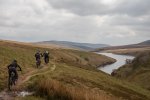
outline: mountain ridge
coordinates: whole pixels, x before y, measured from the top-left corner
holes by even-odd
[[[140,45],[150,45],[150,40],[145,41],[138,44]]]
[[[74,42],[66,41],[59,41],[53,40],[51,41],[45,41],[37,42],[34,44],[47,45],[57,45],[61,47],[72,48],[70,49],[84,50],[88,51],[93,50],[99,48],[107,47],[111,45],[103,44],[99,44],[85,43]]]
[[[126,49],[137,48],[141,48],[150,47],[150,40],[149,40],[135,44],[126,45],[118,46],[111,46],[97,49],[94,51],[100,51],[111,50],[122,49]]]

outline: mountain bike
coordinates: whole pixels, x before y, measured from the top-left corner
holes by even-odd
[[[41,60],[39,59],[37,59],[36,64],[36,65],[38,69],[41,65]]]
[[[8,80],[8,88],[10,91],[13,85],[15,86],[16,84],[16,77],[14,72],[11,72],[11,74]],[[19,70],[17,71],[22,71],[20,70]]]
[[[49,58],[45,58],[45,64],[48,64],[49,62]]]

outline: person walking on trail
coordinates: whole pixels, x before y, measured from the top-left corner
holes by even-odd
[[[43,54],[45,64],[48,64],[49,62],[49,52],[47,51],[46,50]]]
[[[21,67],[18,65],[17,60],[13,60],[13,62],[9,65],[7,66],[9,75],[9,80],[11,76],[12,71],[15,75],[16,80],[17,82],[18,78],[17,68],[21,69],[19,70],[22,71]]]
[[[36,65],[38,68],[41,64],[41,59],[42,55],[39,50],[35,53]]]
[[[41,60],[42,55],[39,50],[35,53],[35,55],[36,61]]]

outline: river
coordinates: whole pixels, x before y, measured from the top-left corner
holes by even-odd
[[[116,62],[112,64],[103,66],[104,67],[99,67],[98,69],[109,74],[111,74],[115,68],[116,69],[117,69],[122,66],[126,64],[126,59],[133,59],[136,57],[125,55],[119,55],[111,53],[97,53],[103,55],[116,59]]]

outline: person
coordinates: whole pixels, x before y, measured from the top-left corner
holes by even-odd
[[[42,55],[39,50],[38,50],[35,55],[35,56],[37,67],[40,66],[41,62],[41,59]]]
[[[18,78],[17,68],[21,69],[19,70],[22,71],[21,67],[18,65],[17,60],[13,60],[13,62],[9,65],[7,66],[9,75],[9,79],[11,76],[12,71],[15,75],[16,80],[17,82]]]
[[[37,62],[40,58],[41,60],[41,54],[39,50],[38,50],[35,55],[36,60]]]
[[[44,60],[46,64],[49,62],[49,52],[47,51],[46,50],[43,54]]]

